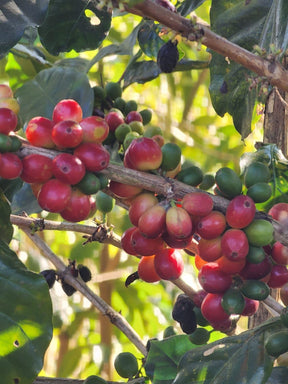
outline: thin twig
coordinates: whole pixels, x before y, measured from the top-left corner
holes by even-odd
[[[138,349],[145,357],[147,353],[146,347],[138,335],[135,331],[121,314],[117,312],[111,307],[101,298],[94,293],[85,283],[72,276],[72,274],[68,272],[66,266],[63,262],[57,255],[53,253],[46,243],[36,234],[31,234],[31,231],[25,227],[20,227],[23,231],[33,242],[37,246],[41,252],[57,269],[67,283],[72,286],[86,297],[102,314],[106,316],[110,319],[111,323],[118,327],[127,337]]]

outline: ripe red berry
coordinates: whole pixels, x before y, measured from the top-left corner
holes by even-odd
[[[38,154],[34,153],[27,156],[22,159],[23,170],[21,174],[21,179],[28,183],[43,183],[47,181],[53,177],[52,164],[52,159],[45,156]]]
[[[229,275],[223,272],[216,263],[210,262],[212,263],[207,263],[203,265],[199,272],[198,277],[199,282],[204,290],[209,293],[221,293],[226,291],[230,287],[232,283],[232,279],[231,275]]]
[[[132,224],[136,226],[138,225],[138,221],[141,216],[145,211],[158,203],[158,199],[157,198],[153,193],[145,192],[144,192],[135,197],[131,202],[129,209],[129,218]]]
[[[223,254],[229,259],[233,261],[239,261],[246,258],[249,251],[249,244],[245,232],[240,229],[228,229],[223,235],[221,241],[221,246]]]
[[[248,196],[244,195],[238,195],[231,200],[227,208],[226,213],[226,221],[232,228],[236,228],[240,229],[245,227],[249,225],[253,220],[255,215],[256,209],[254,201]]]
[[[202,217],[207,215],[212,211],[213,207],[213,201],[211,197],[206,193],[200,192],[196,192],[192,193],[189,193],[185,195],[182,201],[182,206],[190,215],[194,216],[198,216]]]
[[[104,119],[99,116],[89,116],[80,121],[80,125],[82,128],[83,132],[83,136],[82,140],[83,142],[87,142],[102,143],[107,137],[109,133],[109,128],[108,124]]]
[[[38,194],[38,202],[41,208],[50,212],[58,213],[64,210],[71,196],[71,186],[57,179],[51,179],[45,183],[40,190]]]
[[[197,224],[197,233],[202,237],[206,239],[211,239],[220,236],[224,231],[226,227],[226,221],[225,217],[221,212],[212,210],[208,215],[207,215],[201,218],[200,219]]]
[[[0,133],[9,135],[8,134],[13,131],[14,131],[17,126],[18,120],[17,116],[11,109],[7,108],[0,108]]]
[[[131,163],[133,168],[141,171],[145,171],[154,170],[159,168],[162,162],[162,153],[161,149],[157,143],[151,138],[145,137],[139,137],[141,138],[134,139],[129,146],[125,153],[124,159],[128,156],[128,164]]]
[[[108,166],[110,158],[109,152],[105,149],[103,145],[94,143],[81,143],[74,151],[74,155],[78,157],[84,164],[87,170],[93,172],[98,172],[104,169]]]
[[[84,177],[85,173],[85,167],[82,161],[76,156],[71,154],[66,153],[62,153],[58,155],[53,159],[53,173],[55,177],[65,183],[73,185],[79,183],[82,178]]]
[[[165,248],[155,253],[155,257],[154,261],[155,269],[160,278],[164,280],[173,280],[178,279],[181,275],[184,269],[184,262],[181,253],[177,250],[169,248]]]
[[[171,207],[167,210],[166,215],[166,227],[168,234],[178,239],[186,238],[192,235],[193,231],[193,224],[191,219],[189,215],[186,210],[180,207],[174,206],[176,207]]]
[[[89,196],[84,194],[80,191],[77,189],[73,189],[69,200],[67,203],[66,207],[62,210],[60,214],[64,220],[66,220],[72,222],[78,222],[86,219],[88,216],[90,212],[91,206],[89,198]]]
[[[122,234],[121,241],[121,246],[124,251],[128,254],[133,255],[137,255],[137,253],[134,248],[132,244],[131,238],[133,233],[139,228],[136,227],[130,227]]]
[[[124,123],[125,123],[123,115],[121,112],[122,111],[111,111],[106,114],[105,117],[105,121],[108,123],[110,132],[114,132],[118,126]]]
[[[53,121],[57,123],[64,120],[72,120],[77,122],[81,122],[83,114],[82,109],[78,102],[72,99],[64,99],[60,101],[59,101],[54,108],[52,117]]]
[[[47,118],[40,116],[33,118],[29,121],[25,132],[27,140],[33,145],[39,147],[47,148],[51,148],[55,147],[55,143],[52,139],[52,129],[54,125],[53,121]]]
[[[52,139],[56,146],[62,148],[74,148],[78,146],[82,141],[83,133],[81,126],[76,122],[72,120],[64,120],[55,124],[52,129]]]
[[[216,323],[223,322],[229,319],[229,315],[225,312],[221,304],[223,294],[219,293],[208,293],[204,299],[201,305],[201,311],[204,317],[211,323]]]
[[[21,174],[23,168],[21,159],[15,154],[13,153],[7,152],[9,153],[2,153],[1,155],[0,168],[0,177],[4,178],[5,179],[14,179],[18,178]]]
[[[154,263],[155,255],[151,255],[153,256],[142,256],[138,265],[138,274],[140,279],[146,282],[153,283],[161,280],[160,276],[156,272]]]

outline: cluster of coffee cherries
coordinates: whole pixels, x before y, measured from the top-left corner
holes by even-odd
[[[179,201],[170,201],[147,191],[142,191],[129,202],[129,218],[133,225],[123,233],[121,241],[123,249],[129,254],[140,257],[137,272],[128,277],[126,284],[128,285],[137,278],[147,282],[155,282],[161,280],[175,280],[181,276],[184,266],[182,249],[192,257],[198,271],[198,279],[201,289],[198,293],[192,308],[199,306],[204,317],[214,329],[228,331],[240,316],[250,316],[257,312],[259,301],[267,299],[271,288],[285,287],[288,281],[288,248],[274,239],[274,228],[270,219],[276,220],[284,225],[287,220],[288,203],[280,203],[273,206],[265,217],[256,211],[257,204],[268,200],[272,195],[270,170],[266,164],[256,161],[248,165],[242,177],[238,176],[235,171],[227,167],[220,168],[215,175],[214,194],[225,196],[230,201],[220,210],[215,209],[212,195],[203,191],[188,193]],[[195,326],[195,315],[191,308],[186,314],[180,316],[183,327],[191,331]],[[134,169],[140,166],[134,159],[132,149],[138,144],[135,140],[125,153],[124,162]]]
[[[59,274],[56,270],[52,269],[47,269],[40,272],[40,273],[45,279],[50,290],[55,284],[55,281],[59,281],[63,290],[67,296],[72,296],[76,291],[76,289],[65,281],[63,273]],[[87,282],[91,280],[92,276],[90,269],[86,266],[82,264],[78,264],[76,267],[76,261],[74,260],[68,263],[67,270],[72,276],[76,278],[80,276],[83,281]]]

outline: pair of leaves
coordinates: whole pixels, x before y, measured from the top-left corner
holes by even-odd
[[[265,322],[256,328],[247,331],[235,336],[227,337],[209,344],[198,347],[189,342],[188,336],[183,335],[170,337],[161,341],[152,341],[145,367],[148,376],[153,380],[153,384],[186,384],[190,383],[199,384],[243,384],[243,379],[248,384],[260,384],[269,383],[268,379],[272,373],[274,359],[268,355],[265,349],[265,342],[271,334],[284,328],[279,318]],[[284,372],[287,375],[287,367],[283,373],[283,370],[273,373],[273,377],[283,377]],[[275,381],[276,384],[282,381]]]
[[[288,40],[288,6],[287,2],[280,0],[253,0],[247,1],[237,0],[233,0],[228,3],[224,0],[213,0],[211,8],[211,26],[213,31],[222,36],[248,50],[252,51],[255,45],[261,46],[269,52],[272,44],[284,52],[287,48]],[[257,96],[256,88],[249,89],[255,75],[250,71],[235,62],[230,62],[224,57],[212,51],[212,58],[210,66],[211,79],[210,88],[210,93],[213,105],[217,113],[222,116],[227,112],[232,116],[235,127],[243,138],[247,137],[251,131],[251,122],[255,103]]]

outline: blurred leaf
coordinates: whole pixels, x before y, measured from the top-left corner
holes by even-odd
[[[259,43],[259,47],[266,49],[267,53],[271,51],[271,44],[274,48],[282,50],[283,55],[287,49],[288,43],[288,5],[287,1],[283,0],[275,0],[272,4],[265,23],[261,36]]]
[[[204,3],[205,0],[185,0],[181,2],[179,7],[177,7],[177,12],[181,14],[181,15],[185,17],[186,16],[192,12],[197,8]],[[178,6],[178,5],[179,4],[175,5]]]
[[[62,377],[68,377],[72,375],[76,367],[77,367],[83,353],[83,348],[81,347],[76,347],[68,350],[64,356],[58,373],[57,374]]]
[[[97,49],[108,34],[111,24],[111,14],[103,10],[97,10],[98,1],[94,0],[87,1],[83,0],[50,0],[47,14],[43,24],[39,28],[39,34],[42,43],[51,54],[57,55],[61,52],[68,52],[73,49],[78,52],[88,50]]]
[[[11,212],[10,205],[6,197],[2,191],[0,189],[0,241],[2,241],[8,244],[9,244],[12,238],[13,234],[13,227],[11,223],[10,222],[10,216]]]
[[[13,214],[20,215],[24,212],[29,215],[33,213],[37,213],[42,212],[42,208],[39,205],[35,196],[32,191],[30,184],[24,183],[20,190],[15,193],[12,200],[11,205],[11,209]]]
[[[11,202],[15,193],[19,190],[20,190],[23,184],[23,181],[19,178],[11,180],[0,178],[0,187],[3,192],[8,200]]]
[[[256,98],[256,90],[250,91],[250,86],[248,78],[254,76],[251,72],[234,62],[228,62],[225,57],[218,54],[212,51],[212,58],[210,66],[211,81],[210,86],[210,93],[213,105],[217,113],[222,116],[227,112],[233,117],[233,121],[236,129],[244,139],[251,131],[251,126],[252,114]],[[272,0],[254,0],[247,2],[240,0],[233,0],[228,3],[223,0],[213,0],[210,13],[211,17],[211,27],[214,32],[243,47],[251,51],[256,44],[259,44],[260,36],[266,21],[267,16],[271,8]]]
[[[156,62],[152,61],[141,61],[139,62],[135,62],[131,65],[130,65],[128,70],[126,70],[123,76],[124,84],[124,88],[128,87],[131,84],[136,82],[142,84],[146,82],[150,81],[158,77],[161,72]]]
[[[277,318],[268,321],[253,329],[244,332],[239,335],[228,337],[210,344],[195,348],[185,354],[181,360],[178,367],[178,373],[172,384],[196,383],[194,384],[243,384],[243,377],[247,383],[260,384],[265,384],[272,371],[274,359],[268,355],[265,349],[265,342],[269,335],[283,328],[281,321]]]
[[[266,384],[282,384],[286,382],[288,374],[288,368],[286,367],[274,367],[272,371],[272,373],[268,380]]]
[[[92,114],[93,103],[94,99],[93,91],[90,86],[89,81],[86,75],[71,68],[54,67],[50,69],[46,69],[38,73],[33,80],[28,81],[20,88],[16,91],[16,96],[20,104],[20,116],[25,124],[33,117],[38,116],[43,116],[51,119],[54,107],[61,100],[67,98],[75,99],[81,106],[83,111],[83,116],[86,117]]]
[[[22,37],[26,28],[30,26],[39,26],[43,22],[48,6],[49,0],[39,0],[35,2],[35,0],[22,0],[21,2],[14,0],[2,1],[0,7],[0,22],[1,26],[0,45],[0,53],[8,52]]]
[[[0,318],[0,359],[1,381],[6,384],[14,383],[31,384],[42,368],[44,354],[50,342],[52,335],[52,307],[47,283],[43,277],[27,270],[24,265],[20,262],[15,253],[10,250],[7,245],[0,240],[0,287],[1,291],[0,304],[1,309]]]
[[[159,25],[154,23],[154,21],[150,20],[149,20],[142,23],[140,29],[139,27],[138,36],[138,40],[140,47],[145,54],[146,55],[151,58],[156,58],[159,50],[161,47],[165,42],[159,37],[160,27]]]

